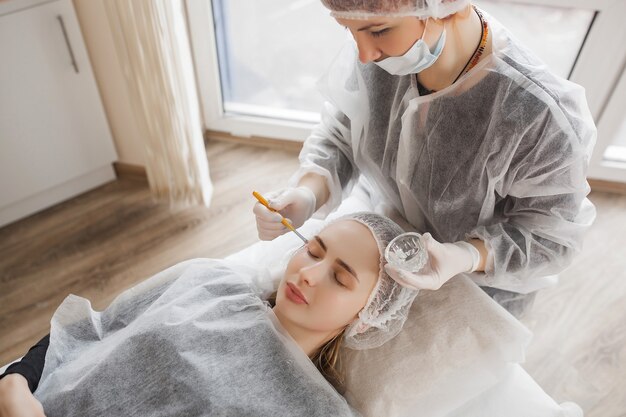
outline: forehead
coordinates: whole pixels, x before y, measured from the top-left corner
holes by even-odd
[[[380,253],[376,242],[369,228],[359,222],[352,220],[341,220],[331,224],[325,228],[319,233],[319,237],[322,239],[328,250],[334,257],[339,258],[355,269],[371,270],[378,272]]]
[[[348,27],[352,29],[357,30],[369,27],[369,26],[374,27],[393,24],[397,24],[401,23],[408,18],[405,17],[374,17],[376,18],[362,19],[356,19],[334,18],[340,25]]]

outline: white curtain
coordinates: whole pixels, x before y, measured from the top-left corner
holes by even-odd
[[[212,189],[203,138],[201,120],[183,0],[105,0],[109,20],[127,83],[146,149],[146,169],[151,190],[155,198],[168,200],[172,203],[201,204],[209,206],[212,194]]]

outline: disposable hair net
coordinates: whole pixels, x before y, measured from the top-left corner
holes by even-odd
[[[331,10],[331,16],[338,18],[353,19],[365,19],[375,17],[396,17],[413,16],[423,19],[431,17],[434,18],[443,18],[459,11],[470,4],[470,0],[322,0],[323,5]]]
[[[379,251],[379,277],[364,308],[358,313],[358,319],[349,325],[344,334],[344,346],[357,350],[368,349],[378,347],[391,339],[400,332],[408,314],[410,307],[418,292],[408,288],[403,287],[392,279],[385,271],[384,266],[386,262],[384,255],[387,244],[394,238],[404,232],[399,226],[387,217],[372,212],[361,212],[340,217],[332,222],[344,220],[354,220],[364,225],[370,230],[376,241]]]

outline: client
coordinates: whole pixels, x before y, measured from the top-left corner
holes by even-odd
[[[342,381],[338,355],[341,345],[354,349],[378,347],[395,336],[401,329],[417,292],[400,286],[385,273],[383,252],[388,242],[403,231],[386,217],[371,213],[357,213],[335,220],[291,256],[277,291],[272,296],[273,308],[262,296],[262,282],[270,281],[267,272],[223,260],[198,259],[180,263],[124,292],[103,312],[94,312],[87,300],[69,295],[52,317],[48,347],[45,338],[39,348],[47,351],[41,376],[32,377],[34,362],[28,355],[21,362],[10,366],[0,382],[0,416],[34,415],[61,416],[195,415],[314,416],[340,416],[357,414],[337,391]]]

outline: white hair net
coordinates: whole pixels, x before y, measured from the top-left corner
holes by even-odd
[[[338,18],[353,19],[365,19],[375,17],[395,17],[414,16],[422,19],[431,18],[443,18],[459,11],[470,4],[470,0],[322,0],[323,5],[331,10],[331,16]]]
[[[375,348],[380,346],[391,339],[399,333],[405,321],[412,303],[416,296],[418,291],[403,287],[391,278],[385,271],[384,266],[386,262],[384,255],[385,248],[390,241],[404,231],[399,226],[387,217],[371,212],[360,212],[341,217],[330,223],[343,220],[354,220],[364,225],[370,230],[376,241],[379,252],[379,277],[363,309],[359,312],[357,320],[348,326],[344,334],[344,346],[357,350]]]

